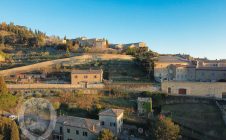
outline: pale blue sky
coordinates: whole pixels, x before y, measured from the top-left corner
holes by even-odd
[[[68,38],[73,38],[81,36],[86,36],[90,38],[97,37],[102,38],[106,38],[112,43],[124,43],[146,41],[151,49],[160,53],[188,53],[197,57],[203,57],[205,56],[212,59],[226,58],[226,0],[1,0],[0,5],[0,21],[13,22],[16,24],[23,25],[46,32],[49,35],[58,35],[62,37],[66,34]]]

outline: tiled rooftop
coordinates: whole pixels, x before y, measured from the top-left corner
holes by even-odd
[[[107,109],[102,111],[98,114],[100,115],[107,116],[112,116],[117,117],[123,113],[125,111],[122,109]]]
[[[98,70],[93,70],[89,69],[91,70],[72,70],[72,72],[70,73],[75,74],[101,74],[103,72],[102,69]]]
[[[91,119],[83,118],[71,116],[59,116],[57,119],[57,123],[62,123],[60,124],[71,126],[87,129],[92,132],[95,133],[99,133],[101,131],[100,122],[99,120],[95,120]]]

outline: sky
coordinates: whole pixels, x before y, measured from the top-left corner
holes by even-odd
[[[212,59],[226,59],[226,0],[1,0],[0,5],[0,22],[14,22],[14,24],[27,26],[32,29],[38,29],[44,32],[48,35],[57,35],[61,37],[74,38],[82,36],[85,36],[89,38],[107,38],[110,43],[129,43],[142,41],[147,43],[150,49],[159,53],[165,53],[169,54],[182,53],[189,54],[195,57],[206,57]]]

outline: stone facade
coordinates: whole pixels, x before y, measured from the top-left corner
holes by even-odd
[[[163,80],[185,81],[209,82],[215,82],[221,80],[225,80],[226,78],[226,62],[218,60],[214,61],[208,60],[210,61],[202,61],[194,60],[192,61],[183,59],[177,56],[171,56],[173,55],[169,56],[160,56],[155,64],[154,69],[154,76],[156,81],[160,82]]]
[[[73,70],[71,73],[71,84],[75,85],[78,84],[95,84],[102,83],[103,79],[103,70]]]
[[[96,139],[98,135],[101,130],[100,126],[100,122],[97,120],[83,118],[68,116],[59,116],[57,120],[53,134],[53,140],[91,140]]]
[[[154,70],[154,77],[156,81],[161,82],[161,80],[172,79],[174,76],[175,70],[176,69],[171,66],[177,65],[181,65],[186,66],[191,65],[191,62],[187,60],[177,56],[169,55],[165,55],[167,56],[159,56],[158,60],[157,61],[156,63],[155,61]]]
[[[186,95],[201,96],[212,97],[216,97],[220,98],[225,97],[226,93],[226,83],[220,82],[190,82],[172,81],[163,81],[161,85],[161,88],[162,92],[170,94],[179,94]]]
[[[108,129],[112,131],[114,135],[117,135],[122,132],[123,122],[123,117],[124,113],[122,112],[125,112],[121,109],[109,109],[105,110],[99,113],[99,119],[101,122],[101,127],[104,128]]]
[[[107,46],[107,41],[104,39],[99,39],[95,38],[91,39],[87,39],[86,37],[79,37],[81,38],[77,38],[72,41],[74,41],[78,42],[81,47],[91,47],[106,48]]]

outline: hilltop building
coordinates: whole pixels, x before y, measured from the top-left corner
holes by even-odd
[[[160,82],[164,80],[185,81],[209,82],[212,82],[226,79],[226,61],[218,60],[219,61],[205,60],[206,61],[200,60],[195,60],[191,61],[177,56],[167,55],[169,56],[160,56],[155,64],[154,69],[154,76],[156,81]]]
[[[55,128],[53,132],[53,140],[73,140],[71,139],[80,140],[90,140],[97,139],[98,134],[105,128],[111,130],[116,136],[121,132],[123,124],[123,110],[121,109],[107,109],[105,110],[100,112],[99,115],[99,120],[90,119],[77,117],[67,116],[62,116],[58,117]]]
[[[178,56],[169,55],[165,55],[163,56],[159,56],[158,60],[159,61],[155,62],[154,71],[154,77],[156,81],[161,82],[161,80],[171,79],[175,77],[174,76],[175,71],[172,70],[176,68],[173,68],[174,65],[180,65],[187,66],[191,65],[191,62],[190,61],[185,59]]]
[[[111,44],[111,48],[116,49],[123,50],[121,49],[135,48],[147,48],[147,44],[144,42],[138,42],[136,43],[122,44]]]
[[[85,84],[85,85],[89,84],[93,84],[102,83],[103,81],[103,71],[102,69],[98,70],[93,70],[89,69],[91,70],[72,70],[71,75],[71,84]]]
[[[91,39],[87,39],[86,37],[80,37],[75,39],[72,41],[78,42],[81,47],[92,47],[103,48],[107,48],[107,41],[108,40],[95,38]]]

